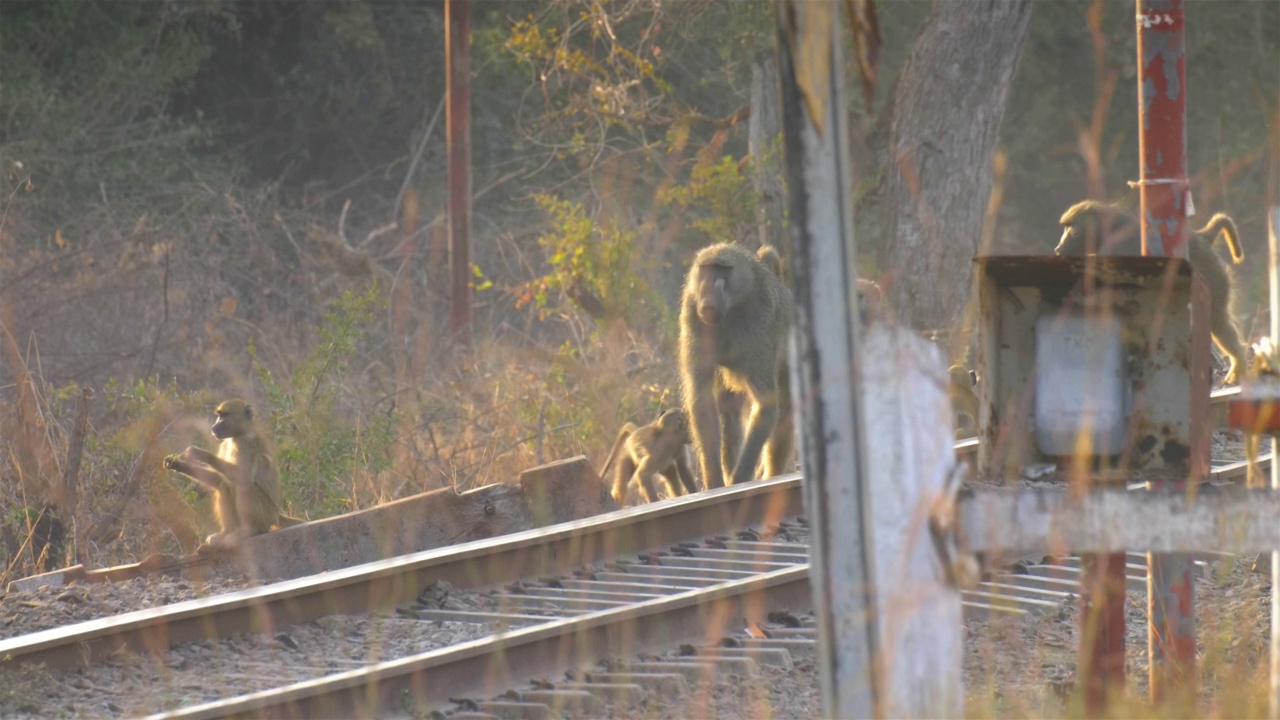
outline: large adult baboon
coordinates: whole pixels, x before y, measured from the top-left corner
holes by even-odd
[[[726,475],[735,484],[753,480],[762,456],[765,477],[785,472],[794,452],[794,430],[786,360],[788,332],[794,315],[792,293],[771,267],[760,258],[776,258],[776,251],[766,245],[757,256],[741,246],[721,243],[702,249],[695,257],[686,280],[681,305],[679,355],[684,409],[691,425],[693,441],[705,488],[723,487]],[[746,430],[743,440],[744,410]]]

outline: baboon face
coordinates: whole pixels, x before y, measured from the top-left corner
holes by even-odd
[[[681,409],[669,409],[661,414],[658,421],[659,426],[665,434],[669,434],[678,438],[684,443],[692,442],[692,438],[685,415]]]
[[[212,426],[212,435],[221,440],[236,437],[244,434],[252,422],[253,412],[252,407],[242,400],[228,400],[220,404],[215,410],[216,419]]]
[[[1063,233],[1054,251],[1058,256],[1094,254],[1098,253],[1101,245],[1101,217],[1103,212],[1120,212],[1119,210],[1098,202],[1084,201],[1073,206],[1066,211],[1059,220]]]
[[[1055,248],[1054,253],[1059,256],[1084,254],[1085,248],[1090,246],[1087,238],[1093,237],[1092,247],[1097,248],[1097,234],[1095,222],[1077,222],[1064,225],[1063,233],[1058,244]]]
[[[695,284],[696,310],[699,320],[704,324],[712,326],[718,325],[724,318],[730,307],[730,285],[734,278],[735,266],[712,263],[698,266]]]

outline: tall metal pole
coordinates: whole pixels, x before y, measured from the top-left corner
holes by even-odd
[[[469,0],[445,0],[446,47],[446,90],[447,102],[446,125],[448,164],[448,217],[451,289],[450,326],[453,337],[470,348],[472,336],[470,239],[472,186],[471,181],[470,105]]]
[[[1270,717],[1274,720],[1280,720],[1280,593],[1274,589],[1280,588],[1280,551],[1273,551],[1271,555],[1271,578],[1273,590],[1271,594],[1270,683]],[[1273,348],[1280,347],[1280,246],[1280,204],[1272,207],[1269,219],[1269,232],[1268,236],[1269,254],[1268,276],[1269,280],[1270,338]],[[1271,437],[1272,449],[1272,460],[1270,468],[1270,487],[1273,492],[1280,492],[1280,456],[1277,452],[1277,435]]]
[[[1186,176],[1186,94],[1184,34],[1184,9],[1182,0],[1137,0],[1137,43],[1139,91],[1141,178],[1139,182],[1143,255],[1187,257],[1186,221],[1190,196]],[[1197,675],[1193,562],[1189,555],[1148,554],[1148,644],[1151,700],[1161,704],[1176,697],[1183,703],[1195,698]],[[1197,474],[1207,467],[1207,444],[1195,440],[1208,433],[1204,418],[1192,417],[1190,472]],[[1208,378],[1190,377],[1191,393],[1209,395]],[[1188,478],[1171,478],[1151,486],[1183,487]],[[1202,294],[1193,291],[1193,305],[1204,300]]]
[[[1187,201],[1189,197],[1186,169],[1186,135],[1185,131],[1186,99],[1184,30],[1184,10],[1182,0],[1137,0],[1137,39],[1141,178],[1139,184],[1141,203],[1142,246],[1144,255],[1187,257],[1186,234]]]
[[[1271,302],[1271,348],[1280,347],[1280,204],[1271,207],[1271,216],[1267,225],[1267,264],[1268,298]],[[1280,720],[1280,592],[1271,589],[1271,720]],[[1276,442],[1280,437],[1271,436],[1271,492],[1280,492],[1280,462],[1275,461],[1280,454],[1276,454]],[[1280,551],[1271,551],[1271,588],[1280,588]]]

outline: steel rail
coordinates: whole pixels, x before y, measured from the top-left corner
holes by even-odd
[[[460,588],[479,588],[543,574],[554,574],[604,559],[639,552],[803,513],[799,474],[711,491],[662,503],[618,511],[575,522],[406,555],[344,569],[225,594],[93,620],[0,640],[0,657],[12,664],[43,663],[54,670],[89,664],[121,649],[156,655],[180,643],[223,638],[242,632],[264,632],[281,625],[303,622],[332,614],[374,611],[395,606],[415,597],[429,583],[443,579]],[[1243,462],[1213,470],[1213,479],[1221,483],[1243,473]],[[1237,387],[1214,390],[1210,401],[1215,411],[1240,392]],[[961,455],[977,451],[978,438],[957,440],[956,450]]]
[[[566,573],[581,566],[621,556],[665,548],[679,542],[735,531],[747,525],[770,525],[787,516],[804,514],[799,474],[718,489],[665,502],[621,510],[569,523],[410,554],[357,566],[205,598],[93,620],[0,640],[0,657],[12,664],[41,663],[56,670],[93,663],[123,648],[139,653],[160,656],[176,644],[224,638],[242,632],[268,632],[281,625],[304,622],[332,614],[371,612],[391,608],[416,598],[431,583],[442,579],[459,588],[483,588],[530,577]]]
[[[708,629],[721,628],[743,616],[761,621],[768,608],[807,606],[810,596],[808,563],[744,579],[572,618],[550,622],[314,680],[150,716],[152,720],[198,720],[210,718],[261,717],[307,718],[316,717],[374,717],[410,697],[420,712],[447,707],[449,697],[480,697],[497,694],[508,688],[611,657],[667,647],[684,640],[707,637]]]

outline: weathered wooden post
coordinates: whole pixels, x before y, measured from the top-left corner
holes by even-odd
[[[932,511],[952,486],[954,456],[945,367],[939,350],[910,330],[876,325],[862,336],[857,315],[848,161],[836,3],[783,0],[778,3],[779,68],[790,209],[790,245],[798,314],[791,369],[799,421],[808,513],[813,533],[811,551],[824,717],[955,717],[963,712],[961,677],[961,608],[959,590],[944,579],[948,575],[930,532]]]

